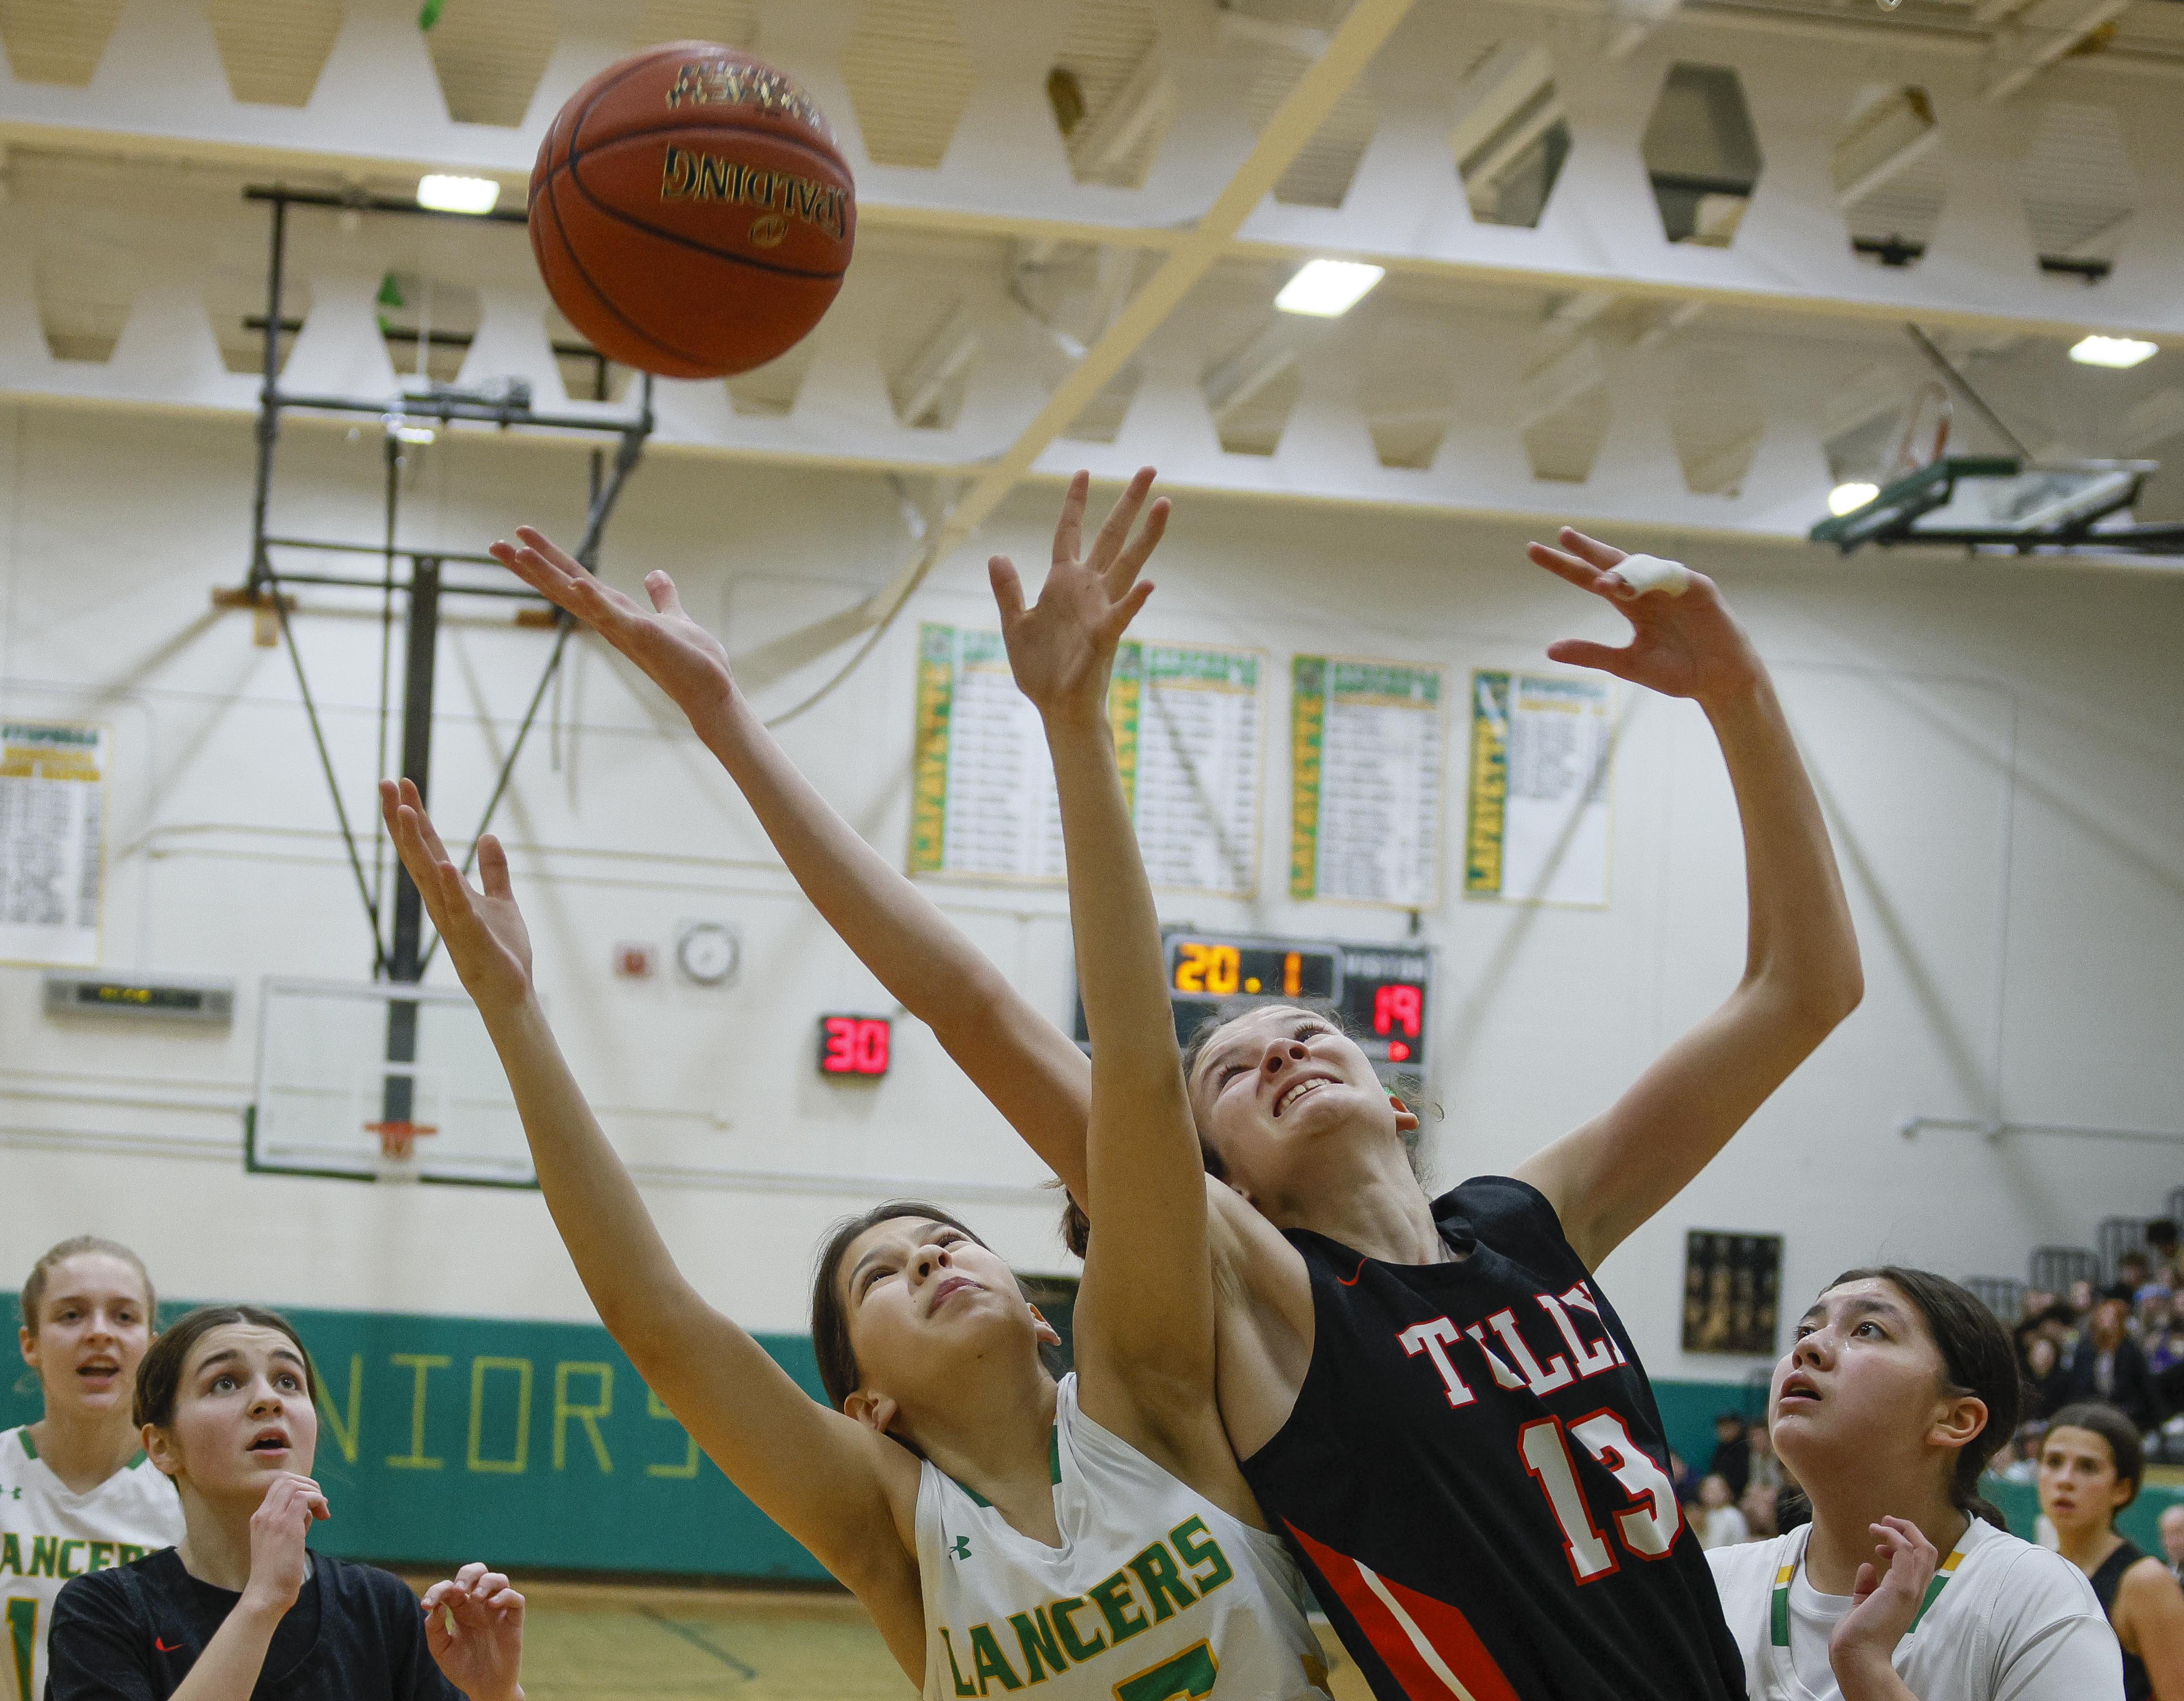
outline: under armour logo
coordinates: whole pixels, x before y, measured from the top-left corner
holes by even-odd
[[[958,1536],[954,1541],[952,1546],[952,1556],[960,1560],[971,1557],[971,1546],[967,1536]]]

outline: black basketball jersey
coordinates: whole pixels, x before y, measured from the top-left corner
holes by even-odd
[[[1567,1240],[1552,1207],[1535,1188],[1507,1178],[1478,1178],[1435,1202],[1434,1214],[1457,1261],[1424,1267],[1376,1263],[1308,1230],[1284,1231],[1307,1263],[1314,1299],[1314,1351],[1294,1409],[1279,1432],[1241,1466],[1267,1516],[1292,1542],[1323,1605],[1381,1701],[1712,1701],[1745,1695],[1741,1660],[1724,1625],[1708,1565],[1676,1502],[1659,1412],[1626,1333]]]

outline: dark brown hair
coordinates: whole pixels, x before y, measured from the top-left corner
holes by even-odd
[[[36,1260],[19,1295],[19,1308],[22,1324],[35,1334],[39,1327],[37,1321],[53,1268],[73,1257],[86,1254],[109,1256],[127,1263],[136,1271],[144,1289],[147,1328],[155,1327],[156,1295],[152,1280],[141,1258],[129,1247],[98,1235],[85,1235],[64,1240],[52,1246]]]
[[[1187,1090],[1197,1065],[1217,1035],[1234,1021],[1270,1006],[1267,999],[1238,996],[1224,998],[1200,1022],[1181,1049],[1181,1067]],[[1312,996],[1278,1001],[1277,1007],[1291,1007],[1322,1022],[1356,1043],[1361,1039],[1340,1009],[1329,1000]],[[1061,1222],[1061,1235],[1069,1250],[1082,1259],[1089,1245],[1089,1219],[1072,1195],[1067,1198]],[[1198,1132],[1201,1156],[1206,1173],[1219,1181],[1228,1180],[1227,1165],[1201,1129]],[[1401,1135],[1414,1176],[1424,1184],[1422,1127]]]
[[[183,1374],[192,1349],[204,1335],[224,1325],[248,1325],[276,1330],[291,1341],[304,1360],[307,1396],[315,1402],[319,1385],[314,1361],[294,1325],[278,1313],[249,1304],[217,1305],[201,1306],[183,1315],[157,1337],[139,1368],[134,1396],[133,1420],[140,1428],[147,1425],[164,1428],[171,1425]]]
[[[840,1264],[856,1239],[883,1222],[905,1218],[927,1220],[955,1229],[983,1247],[988,1243],[954,1215],[923,1201],[899,1199],[883,1202],[861,1213],[842,1219],[834,1225],[819,1254],[814,1273],[811,1296],[811,1336],[821,1380],[830,1403],[838,1410],[861,1384],[861,1375],[850,1337],[849,1309],[840,1292],[838,1277]]]
[[[1978,1492],[1979,1480],[1992,1455],[2011,1438],[2019,1425],[2022,1399],[2021,1377],[2009,1336],[1988,1307],[1959,1284],[1930,1272],[1897,1265],[1849,1269],[1828,1284],[1830,1290],[1857,1280],[1881,1280],[1896,1288],[1919,1310],[1944,1365],[1945,1378],[1953,1394],[1976,1397],[1987,1407],[1983,1429],[1959,1449],[1953,1467],[1948,1495],[1956,1509],[2007,1530],[2001,1511]]]
[[[2088,1401],[2067,1405],[2048,1419],[2048,1436],[2051,1437],[2056,1429],[2066,1426],[2086,1431],[2101,1437],[2108,1444],[2117,1481],[2131,1483],[2131,1494],[2111,1511],[2110,1517],[2135,1500],[2143,1481],[2145,1464],[2143,1440],[2137,1428],[2122,1411],[2103,1402]]]

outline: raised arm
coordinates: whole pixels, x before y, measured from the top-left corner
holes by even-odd
[[[1857,944],[1820,808],[1763,665],[1708,578],[1692,572],[1682,594],[1635,590],[1616,570],[1625,554],[1565,527],[1559,549],[1533,544],[1532,560],[1580,588],[1613,602],[1635,629],[1624,648],[1568,639],[1549,647],[1552,659],[1601,669],[1634,683],[1700,703],[1719,740],[1736,798],[1746,851],[1748,913],[1747,953],[1742,978],[1723,1005],[1673,1044],[1609,1109],[1540,1152],[1516,1171],[1554,1203],[1574,1248],[1593,1266],[1693,1180],[1769,1096],[1859,1002],[1863,986]]]
[[[793,876],[822,916],[900,1002],[931,1028],[957,1065],[1072,1191],[1083,1197],[1089,1071],[1082,1051],[1028,1001],[916,886],[873,850],[830,806],[785,755],[735,684],[722,644],[685,614],[670,576],[656,571],[644,579],[651,610],[599,580],[533,527],[518,528],[520,544],[494,543],[492,553],[532,588],[589,627],[653,679],[686,713],[694,731],[736,782]]]
[[[1092,1048],[1086,1209],[1095,1223],[1075,1319],[1081,1395],[1090,1415],[1184,1463],[1202,1454],[1209,1431],[1214,1360],[1213,1289],[1208,1258],[1206,1184],[1165,984],[1157,917],[1117,767],[1106,708],[1110,672],[1123,632],[1153,589],[1139,574],[1166,526],[1167,504],[1154,502],[1135,537],[1130,533],[1153,480],[1150,468],[1133,478],[1086,555],[1078,555],[1089,477],[1080,472],[1069,486],[1055,537],[1051,566],[1035,605],[1027,609],[1014,565],[995,556],[990,572],[1016,683],[1040,711],[1056,775],[1066,850],[1076,967]]]
[[[677,1269],[624,1165],[597,1124],[549,1029],[532,985],[530,947],[501,845],[490,835],[479,841],[482,892],[471,887],[448,857],[411,784],[382,784],[382,805],[393,839],[504,1064],[548,1207],[596,1310],[644,1380],[727,1476],[863,1600],[913,1679],[922,1677],[922,1613],[908,1525],[917,1481],[916,1462],[897,1444],[811,1398],[744,1329],[705,1302]]]

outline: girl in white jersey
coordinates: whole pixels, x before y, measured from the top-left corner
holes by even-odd
[[[181,1539],[182,1510],[165,1480],[145,1458],[131,1413],[137,1369],[153,1336],[155,1299],[149,1275],[134,1252],[109,1240],[84,1236],[61,1241],[39,1258],[20,1292],[20,1351],[41,1382],[44,1415],[36,1422],[0,1432],[0,1701],[39,1701],[45,1693],[47,1641],[54,1600],[68,1579],[135,1560]]]
[[[1986,1308],[1958,1285],[1924,1271],[1889,1267],[1846,1272],[1809,1308],[1773,1376],[1769,1408],[1774,1447],[1812,1503],[1812,1523],[1775,1539],[1709,1553],[1724,1617],[1743,1654],[1750,1701],[2120,1701],[2123,1681],[2116,1642],[2086,1580],[2069,1562],[2010,1535],[1976,1488],[1985,1463],[2014,1430],[2020,1406],[2020,1378],[2008,1336]]]
[[[1089,1192],[1110,1230],[1095,1239],[1075,1313],[1078,1374],[1055,1383],[1038,1351],[1056,1338],[1000,1260],[964,1226],[933,1207],[894,1202],[841,1226],[825,1251],[815,1282],[814,1337],[833,1410],[811,1401],[744,1330],[705,1303],[676,1269],[627,1173],[591,1116],[547,1029],[531,984],[528,945],[498,843],[480,842],[481,894],[450,863],[407,783],[384,798],[391,830],[508,1068],[549,1207],[601,1317],[648,1381],[728,1476],[861,1598],[903,1668],[933,1701],[1040,1686],[1056,1701],[1161,1701],[1210,1695],[1291,1701],[1323,1695],[1324,1673],[1295,1564],[1262,1522],[1212,1409],[1212,1299],[1205,1213],[1156,956],[1157,934],[1108,749],[1082,738],[1061,780],[1071,867],[1095,906],[1139,905],[1145,925],[1118,952],[1079,930],[1088,1005],[1120,1009],[1102,988],[1137,980],[1128,996],[1156,1013],[1168,1050],[1164,1074],[1134,1041],[1100,1045],[1106,1072],[1094,1086]],[[1131,536],[1150,479],[1139,479],[1115,509],[1086,560],[1077,558],[1084,485],[1073,486],[1056,537],[1055,574],[1039,610],[1011,620],[1012,660],[1073,729],[1101,700],[1116,639],[1145,594],[1132,588],[1166,521],[1163,502]]]

